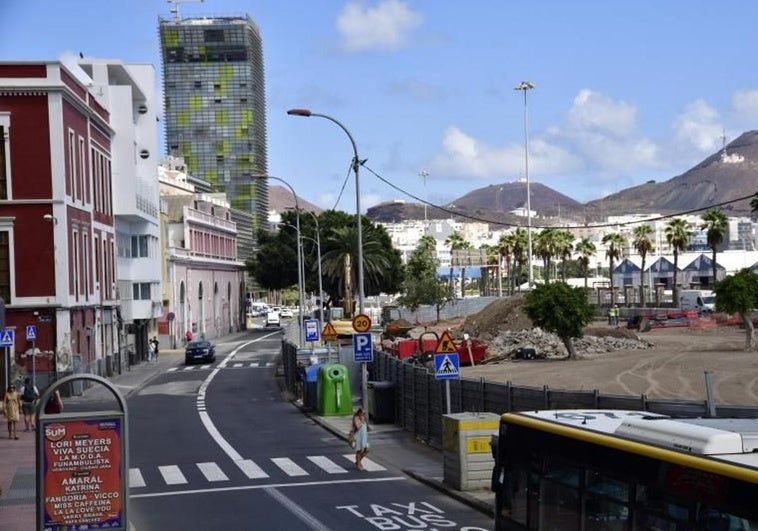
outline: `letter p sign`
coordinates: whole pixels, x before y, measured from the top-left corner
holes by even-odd
[[[371,334],[370,332],[366,333],[359,333],[353,334],[353,340],[354,362],[369,362],[373,361],[373,350]]]

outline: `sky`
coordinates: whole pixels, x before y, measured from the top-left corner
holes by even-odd
[[[529,139],[528,178],[584,203],[650,180],[665,181],[691,168],[758,123],[758,72],[753,55],[758,48],[758,2],[690,0],[537,0],[530,2],[507,0],[203,0],[187,0],[177,6],[182,17],[248,15],[258,24],[263,40],[267,104],[268,173],[287,181],[301,197],[321,207],[356,212],[355,176],[349,172],[353,152],[349,137],[335,124],[323,119],[287,116],[287,109],[303,108],[338,119],[354,138],[360,159],[367,159],[360,173],[361,211],[384,201],[424,199],[442,205],[478,188],[526,179],[525,140]],[[79,55],[155,65],[159,87],[161,71],[157,25],[159,17],[170,17],[171,4],[161,0],[0,0],[0,62],[37,59],[71,61]],[[525,94],[513,88],[525,79],[535,86]]]

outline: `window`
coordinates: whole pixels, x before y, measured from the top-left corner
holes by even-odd
[[[133,300],[151,300],[151,283],[132,283],[133,294]]]
[[[79,139],[79,150],[78,173],[77,177],[79,184],[79,199],[83,202],[87,201],[88,190],[86,188],[86,155],[84,138],[80,136]]]
[[[74,231],[72,239],[73,243],[73,285],[75,300],[79,300],[79,286],[80,288],[79,275],[80,271],[79,267],[80,263],[79,248],[80,248],[79,241],[79,235],[77,231]]]
[[[6,303],[11,304],[11,277],[9,231],[0,231],[0,295]]]
[[[148,235],[137,235],[131,237],[131,258],[145,257],[149,257],[148,240]]]
[[[73,200],[76,199],[77,194],[76,183],[76,157],[75,134],[73,130],[69,130],[68,141],[69,169],[67,178],[68,190]]]
[[[6,157],[5,153],[6,147],[6,128],[0,125],[0,199],[8,199],[8,178],[6,164]]]
[[[84,290],[85,300],[89,300],[90,276],[90,257],[89,236],[86,232],[83,235],[83,267],[84,279],[83,286]]]

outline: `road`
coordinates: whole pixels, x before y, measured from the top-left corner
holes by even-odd
[[[281,398],[273,376],[274,364],[281,347],[281,332],[261,332],[242,342],[217,345],[217,362],[187,367],[180,364],[153,378],[147,386],[129,396],[130,436],[130,521],[136,531],[214,529],[358,530],[453,529],[472,531],[491,529],[492,519],[406,476],[390,462],[377,458],[364,460],[365,471],[355,471],[351,452],[344,442],[322,428]]]

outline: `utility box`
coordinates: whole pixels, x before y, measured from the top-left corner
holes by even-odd
[[[494,462],[490,445],[491,435],[498,432],[500,419],[499,415],[492,413],[475,413],[466,412],[454,414],[443,415],[443,479],[444,483],[460,491],[490,488]]]
[[[368,409],[370,418],[376,423],[395,423],[395,383],[388,381],[368,381],[367,385],[368,399],[369,405]]]
[[[352,399],[348,371],[344,365],[337,364],[321,365],[318,371],[318,414],[322,416],[339,416],[352,414]]]

